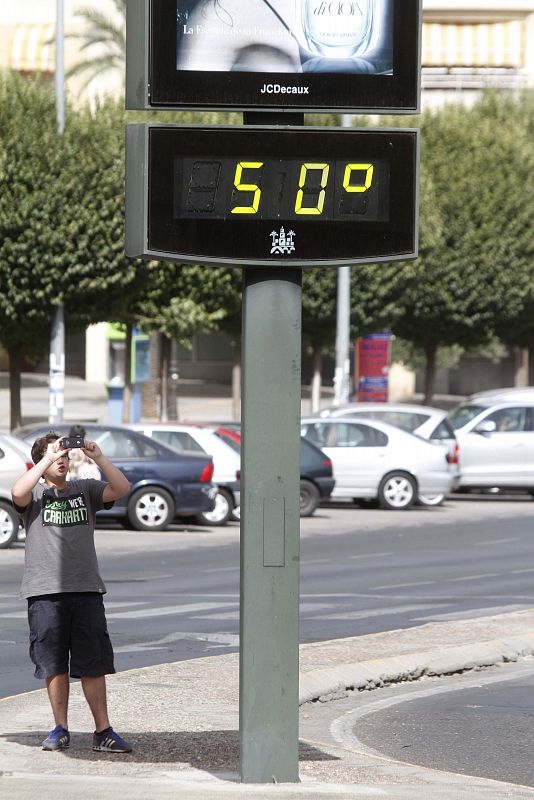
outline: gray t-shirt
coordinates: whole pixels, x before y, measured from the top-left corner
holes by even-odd
[[[94,541],[95,513],[103,507],[102,495],[107,482],[90,479],[68,481],[62,490],[47,487],[44,483],[40,483],[32,490],[32,499],[26,508],[21,512],[26,530],[25,567],[21,590],[22,597],[26,598],[39,595],[67,592],[107,592],[99,572]]]

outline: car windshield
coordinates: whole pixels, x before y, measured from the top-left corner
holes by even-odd
[[[485,410],[485,406],[475,405],[460,405],[451,411],[448,417],[454,429],[457,430],[461,428],[475,418],[480,413]]]

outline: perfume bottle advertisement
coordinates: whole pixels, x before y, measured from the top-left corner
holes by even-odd
[[[176,31],[177,36],[176,67],[177,71],[276,73],[296,74],[305,72],[393,75],[393,3],[403,0],[177,0]]]

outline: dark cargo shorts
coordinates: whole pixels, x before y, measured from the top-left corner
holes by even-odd
[[[44,678],[69,672],[69,664],[71,678],[96,677],[115,672],[112,645],[108,634],[102,595],[98,593],[63,593],[28,598],[28,615],[30,631],[30,657],[35,666],[35,678]]]

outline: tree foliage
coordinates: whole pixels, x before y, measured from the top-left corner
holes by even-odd
[[[496,332],[514,328],[513,320],[525,319],[525,286],[532,286],[532,230],[527,221],[532,217],[532,136],[527,135],[531,122],[520,121],[526,100],[490,94],[470,109],[454,104],[421,117],[421,208],[419,257],[416,261],[354,270],[355,296],[362,298],[362,307],[353,308],[353,317],[359,330],[387,326],[425,353],[427,367],[425,395],[428,402],[431,397],[438,348],[456,345],[469,349],[491,342]]]
[[[129,298],[146,280],[145,263],[124,258],[124,200],[123,115],[114,103],[109,102],[92,113],[87,109],[75,112],[68,108],[64,135],[57,132],[54,94],[49,84],[41,80],[32,80],[8,73],[0,77],[0,341],[10,354],[11,365],[15,370],[21,353],[29,360],[40,358],[48,348],[51,322],[57,305],[65,303],[67,323],[71,331],[82,329],[90,323],[111,319],[121,319]],[[13,407],[15,417],[20,418],[20,397]],[[12,419],[12,426],[21,419]]]

